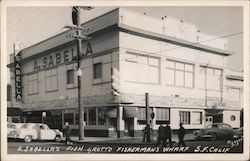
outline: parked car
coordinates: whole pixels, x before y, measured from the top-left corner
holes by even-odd
[[[230,125],[223,123],[212,123],[212,124],[207,126],[206,128],[195,131],[193,133],[197,139],[205,138],[209,138],[210,140],[214,141],[219,138],[222,139],[229,139],[233,138],[234,134],[234,130],[233,129]]]
[[[234,136],[233,137],[237,139],[239,138],[243,138],[243,127],[239,128],[234,130]]]
[[[22,123],[16,123],[8,122],[7,125],[7,135],[8,137],[10,133],[14,133],[11,131],[14,131],[19,128],[24,124]]]
[[[58,142],[60,142],[62,138],[63,134],[62,132],[57,129],[50,129],[46,124],[36,123],[21,123],[15,124],[17,123],[13,123],[8,125],[8,138],[21,139],[22,139],[26,142],[30,142],[33,140],[54,140]]]

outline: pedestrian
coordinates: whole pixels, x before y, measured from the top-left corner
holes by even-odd
[[[166,139],[165,132],[165,127],[161,126],[163,125],[161,123],[158,129],[158,132],[157,145],[158,146],[162,145],[165,146],[165,139],[166,141],[165,137]]]
[[[72,140],[70,138],[71,130],[69,126],[69,123],[67,122],[65,123],[66,129],[66,142],[65,142],[68,146],[68,144],[72,144]]]
[[[147,132],[146,127],[146,125],[142,131],[143,138],[143,142],[146,142],[146,136],[147,138],[146,134],[147,136],[146,130]]]
[[[184,137],[186,133],[186,131],[182,124],[183,123],[178,124],[180,125],[180,127],[178,131],[178,135],[179,141],[178,145],[180,148],[181,145],[185,147],[186,145],[184,141]]]
[[[172,146],[172,137],[171,126],[170,128],[169,124],[168,122],[165,128],[165,134],[166,136],[164,142],[165,140],[165,146],[168,142],[171,148]]]

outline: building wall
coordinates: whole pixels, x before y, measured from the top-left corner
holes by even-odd
[[[240,126],[240,120],[239,122],[240,118],[240,111],[223,111],[223,122],[228,124],[232,126],[234,128],[239,128]]]
[[[123,49],[120,54],[121,58],[121,66],[120,70],[121,74],[121,84],[122,82],[121,92],[139,94],[143,93],[148,92],[153,95],[164,96],[171,96],[178,95],[184,98],[200,98],[204,99],[205,95],[204,85],[204,81],[200,76],[205,74],[200,72],[202,65],[209,62],[210,67],[215,67],[223,69],[224,59],[222,56],[214,54],[202,52],[193,49],[183,48],[173,51],[169,52],[167,51],[163,53],[156,51],[161,51],[163,42],[141,37],[121,32],[120,35],[120,41],[121,49]],[[159,62],[159,82],[154,84],[148,84],[127,80],[129,73],[132,73],[127,66],[128,65],[126,60],[128,56],[126,56],[128,52],[134,54],[143,55],[147,57],[158,58]],[[194,86],[191,88],[185,88],[167,85],[167,80],[168,78],[166,70],[167,64],[167,60],[173,60],[179,62],[183,62],[194,66],[194,81],[193,79]],[[208,92],[208,96],[210,95],[214,97],[220,97],[221,92],[217,90],[212,90]],[[167,44],[165,45],[173,46],[174,49],[179,47],[175,45]],[[146,68],[144,69],[143,68],[140,70],[147,70]],[[210,84],[215,83],[210,81]],[[141,42],[139,43],[132,43],[134,42]],[[147,71],[140,71],[145,72]]]

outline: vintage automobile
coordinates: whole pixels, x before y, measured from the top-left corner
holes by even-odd
[[[206,128],[195,131],[192,133],[195,135],[196,139],[207,138],[208,138],[213,141],[220,138],[221,139],[229,139],[233,138],[234,134],[234,130],[233,129],[230,125],[223,123],[213,123],[209,125]]]
[[[233,137],[237,139],[242,138],[243,138],[243,127],[239,128],[234,130],[234,136]]]
[[[8,122],[7,125],[7,135],[11,134],[9,133],[14,133],[11,131],[14,131],[19,128],[24,124],[22,123],[16,123]]]
[[[8,138],[21,139],[22,139],[26,142],[30,142],[33,140],[53,140],[57,142],[60,142],[64,133],[61,132],[57,129],[50,129],[46,124],[36,123],[21,123],[15,124],[17,123],[13,123],[8,125]]]

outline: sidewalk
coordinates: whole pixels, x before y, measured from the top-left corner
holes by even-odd
[[[83,143],[106,144],[156,144],[157,137],[155,136],[152,138],[150,143],[148,143],[142,142],[142,137],[131,137],[125,136],[121,138],[119,138],[113,137],[115,138],[109,137],[85,137]],[[194,135],[191,133],[187,134],[186,133],[184,140],[187,141],[195,140]],[[173,143],[177,143],[178,141],[178,137],[177,135],[173,135],[172,137],[172,141]],[[77,137],[70,137],[72,141],[77,142],[79,142],[79,138]],[[65,137],[63,137],[63,140],[65,140]]]

